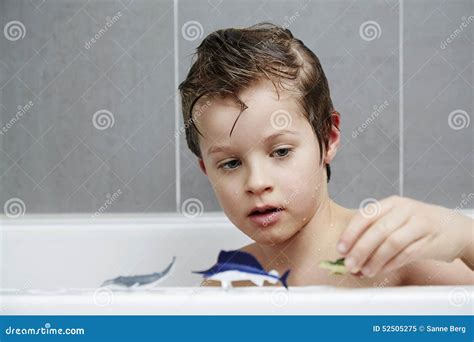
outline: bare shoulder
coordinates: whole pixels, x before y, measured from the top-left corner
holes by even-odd
[[[419,261],[413,262],[401,268],[402,285],[474,285],[474,272],[465,264],[460,259],[456,259],[452,263],[430,260]]]

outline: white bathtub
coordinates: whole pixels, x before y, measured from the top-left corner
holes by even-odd
[[[201,277],[190,271],[204,269],[216,262],[216,257],[220,249],[236,249],[250,242],[248,238],[237,230],[222,214],[216,213],[190,220],[178,214],[154,215],[103,215],[97,218],[82,215],[50,216],[33,215],[14,219],[2,218],[0,234],[1,246],[0,307],[2,315],[17,314],[53,315],[70,314],[295,314],[367,314],[371,315],[388,314],[397,315],[437,314],[473,315],[474,286],[454,286],[354,289],[345,289],[326,286],[296,287],[287,291],[281,288],[238,288],[225,291],[219,288],[200,288]],[[178,257],[171,275],[164,279],[157,288],[137,291],[114,291],[99,287],[103,281],[121,275],[152,273],[164,269],[174,256]]]

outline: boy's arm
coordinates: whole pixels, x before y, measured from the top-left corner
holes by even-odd
[[[472,270],[474,270],[474,220],[466,216],[459,214],[458,218],[460,221],[464,221],[465,233],[464,242],[465,240],[466,244],[462,249],[460,253],[460,259]],[[464,223],[460,222],[458,223],[461,225]]]
[[[465,251],[461,259],[471,270],[474,270],[474,247],[472,243],[470,245],[466,247]]]
[[[345,264],[349,271],[356,273],[360,270],[365,276],[372,277],[379,273],[391,272],[412,262],[426,260],[436,260],[450,263],[459,258],[472,270],[474,262],[473,241],[474,228],[473,219],[457,212],[440,206],[428,204],[411,199],[397,196],[392,196],[379,202],[371,203],[372,209],[362,208],[352,219],[348,226],[342,234],[338,246],[338,250],[345,258]]]
[[[401,269],[401,275],[402,281],[401,285],[405,286],[416,285],[474,285],[474,272],[465,265],[459,258],[450,263],[440,262],[431,260],[412,262]]]

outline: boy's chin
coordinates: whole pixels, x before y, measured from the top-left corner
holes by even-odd
[[[250,236],[257,244],[269,246],[273,246],[281,244],[286,242],[295,234],[290,234],[286,231],[287,232],[265,231],[267,232],[262,232],[258,233],[253,236]]]

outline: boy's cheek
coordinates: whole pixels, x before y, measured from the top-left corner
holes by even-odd
[[[240,220],[246,219],[246,211],[249,204],[243,201],[241,195],[241,190],[234,188],[223,188],[221,185],[220,188],[215,190],[216,197],[220,205],[224,212],[233,222],[235,224]]]

